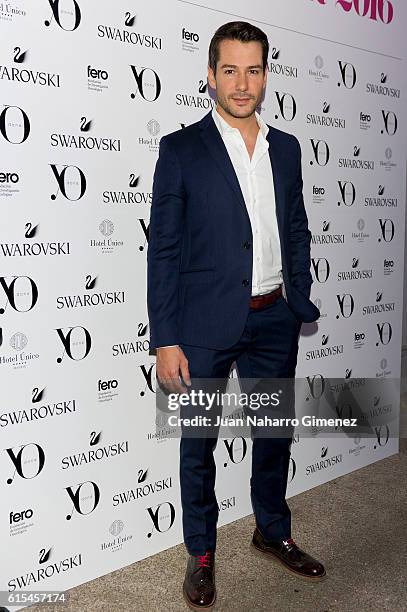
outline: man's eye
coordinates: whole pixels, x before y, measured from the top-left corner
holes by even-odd
[[[234,71],[231,69],[227,69],[226,68],[225,73],[231,73]]]

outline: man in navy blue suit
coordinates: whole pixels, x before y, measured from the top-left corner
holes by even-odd
[[[155,169],[149,233],[148,262],[148,308],[150,324],[150,346],[157,351],[157,379],[160,386],[173,393],[184,393],[192,379],[227,379],[235,361],[240,379],[294,379],[297,361],[298,339],[302,322],[316,321],[321,313],[310,300],[310,234],[302,193],[301,150],[297,137],[267,125],[256,110],[262,101],[267,79],[268,39],[263,31],[245,21],[223,24],[215,33],[209,47],[208,82],[216,92],[217,106],[198,122],[161,138],[159,158]],[[191,437],[183,433],[180,443],[180,478],[184,539],[189,555],[183,589],[186,602],[194,609],[213,607],[216,595],[214,566],[218,507],[214,489],[216,468],[213,453],[217,436]],[[250,490],[256,525],[251,545],[265,557],[280,561],[286,569],[313,582],[326,576],[323,565],[298,547],[291,536],[291,514],[285,498],[290,457],[291,437],[257,437],[253,439]]]

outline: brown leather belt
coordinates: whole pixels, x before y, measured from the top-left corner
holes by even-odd
[[[276,301],[276,300],[282,296],[282,287],[280,286],[273,291],[269,293],[257,296],[252,296],[250,302],[250,308],[255,309],[259,309],[269,305]]]

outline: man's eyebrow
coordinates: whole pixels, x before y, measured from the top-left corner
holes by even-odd
[[[221,69],[226,68],[238,68],[238,66],[237,65],[227,64],[223,64],[221,67]],[[260,65],[256,65],[248,66],[247,69],[262,68],[263,66],[259,64]]]

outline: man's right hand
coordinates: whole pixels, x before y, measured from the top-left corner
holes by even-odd
[[[179,346],[172,347],[160,347],[156,349],[157,359],[156,366],[158,382],[167,390],[173,393],[185,393],[187,388],[180,383],[179,376],[181,375],[184,382],[187,386],[191,385],[190,377],[187,358],[182,350]]]

